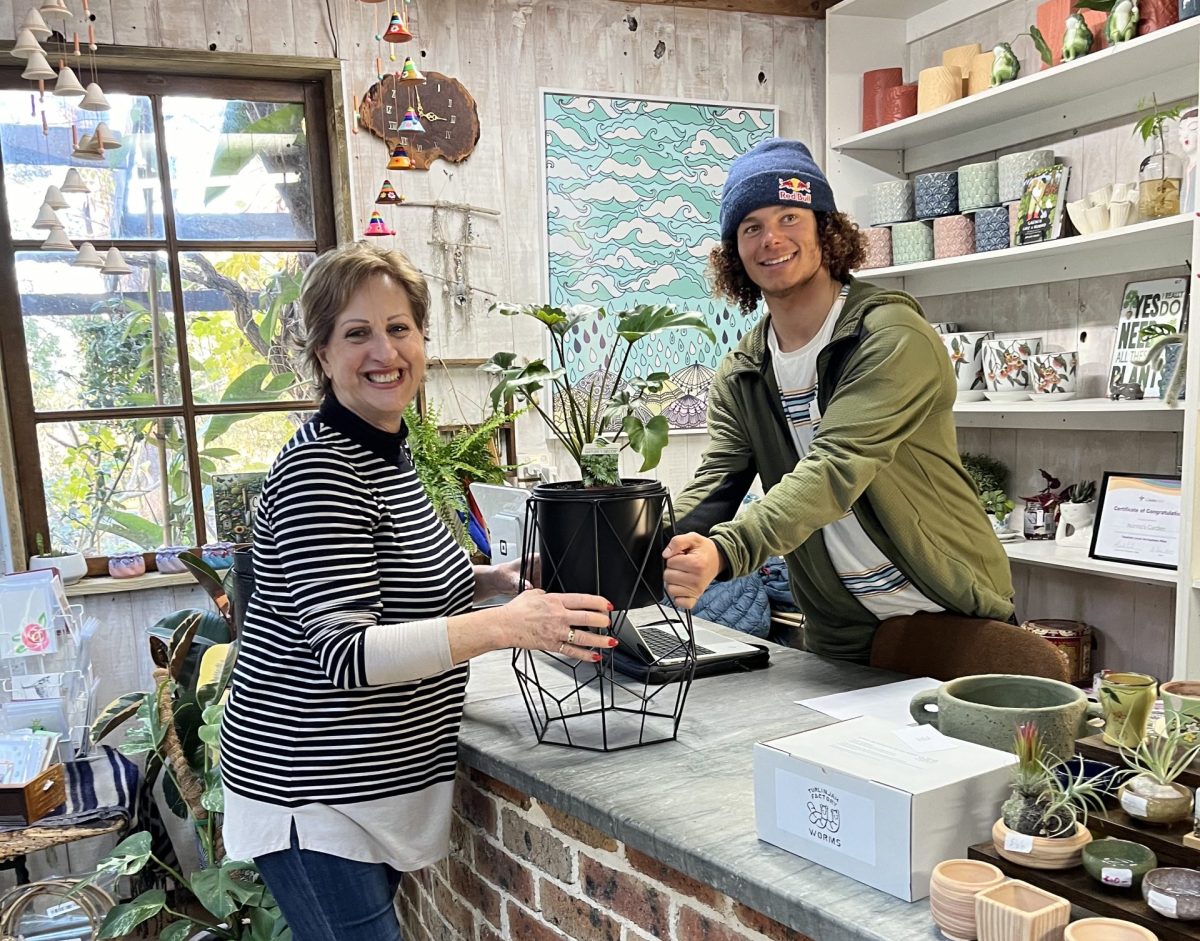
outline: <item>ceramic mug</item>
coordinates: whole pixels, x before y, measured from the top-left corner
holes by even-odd
[[[1114,673],[1102,673],[1099,686],[1098,697],[1105,721],[1102,739],[1108,744],[1134,749],[1145,737],[1147,722],[1157,695],[1157,683],[1154,677],[1138,673]]]
[[[957,332],[942,335],[941,339],[946,348],[955,373],[958,401],[975,401],[983,399],[986,385],[983,367],[983,342],[993,338],[994,334],[988,330],[978,332]]]
[[[910,713],[919,724],[932,724],[944,735],[1011,752],[1017,727],[1023,722],[1035,722],[1042,735],[1048,754],[1064,759],[1074,754],[1076,738],[1089,733],[1088,719],[1100,716],[1100,705],[1090,702],[1081,690],[1066,683],[1046,678],[1003,674],[991,674],[963,677],[943,683],[937,689],[919,692],[910,702]],[[928,712],[928,707],[935,705],[937,713]]]
[[[1056,352],[1034,353],[1028,358],[1028,366],[1030,377],[1030,392],[1035,400],[1044,395],[1060,396],[1075,392],[1078,363],[1077,351]]]
[[[1190,746],[1200,739],[1200,681],[1177,680],[1162,684],[1160,691],[1168,727],[1177,723],[1182,729],[1185,740]]]
[[[1027,399],[1030,386],[1028,362],[1033,354],[1040,352],[1041,337],[1023,338],[995,339],[983,341],[983,364],[987,386],[987,398],[995,400],[1014,400]]]

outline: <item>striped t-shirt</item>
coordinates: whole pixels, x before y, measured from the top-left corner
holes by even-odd
[[[368,685],[365,635],[371,626],[432,619],[469,610],[475,582],[470,561],[432,511],[403,447],[403,434],[388,434],[370,425],[329,396],[317,416],[300,428],[278,457],[266,478],[256,518],[254,557],[256,588],[245,615],[237,664],[223,725],[221,769],[230,794],[281,807],[360,804],[394,798],[417,807],[424,792],[449,788],[456,771],[458,736],[468,671],[465,664],[410,682]]]
[[[843,517],[823,527],[821,531],[830,560],[844,587],[878,620],[920,612],[936,612],[944,609],[920,593],[872,541],[850,509]],[[817,399],[817,361],[819,353],[829,342],[847,293],[845,287],[833,305],[820,331],[804,347],[784,353],[780,351],[774,329],[767,330],[767,342],[788,426],[800,457],[805,457],[819,432],[821,416]]]

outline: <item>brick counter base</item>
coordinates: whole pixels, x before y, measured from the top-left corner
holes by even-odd
[[[404,876],[397,901],[406,941],[643,941],[813,941],[804,936],[554,808],[473,769],[460,772],[456,786],[450,856],[434,866]]]

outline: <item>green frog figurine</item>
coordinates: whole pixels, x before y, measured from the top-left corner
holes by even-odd
[[[1083,15],[1077,12],[1071,14],[1067,17],[1062,48],[1062,61],[1071,61],[1090,52],[1094,42],[1094,36]]]
[[[1020,72],[1021,65],[1008,42],[998,42],[993,49],[994,57],[991,72],[991,86],[997,86],[1017,78]]]
[[[1107,41],[1113,45],[1133,39],[1136,33],[1139,16],[1139,12],[1135,0],[1118,0],[1113,6],[1107,17],[1105,29]]]

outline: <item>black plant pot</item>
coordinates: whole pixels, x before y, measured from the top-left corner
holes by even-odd
[[[551,592],[577,592],[602,595],[621,611],[657,603],[663,595],[663,525],[669,496],[662,484],[655,480],[629,479],[619,487],[584,489],[579,481],[540,484],[534,488],[530,504],[541,555],[542,587]]]

